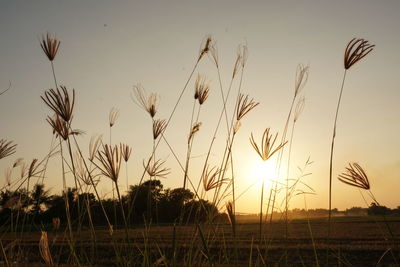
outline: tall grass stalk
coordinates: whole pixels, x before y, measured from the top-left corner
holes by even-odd
[[[173,117],[182,97],[186,90],[189,83],[201,60],[209,51],[210,47],[209,47],[212,40],[211,37],[207,37],[203,48],[200,49],[199,55],[194,66],[187,79],[183,87],[173,108],[166,122],[165,128],[167,128],[170,122]],[[147,163],[142,173],[139,185],[140,186],[146,173],[146,169],[148,168],[151,161],[151,157]],[[130,219],[130,214],[131,214],[133,210],[133,206],[136,200],[135,196],[130,205],[128,218],[129,217]],[[155,148],[157,148],[161,139],[161,137],[157,142],[155,146]]]
[[[231,160],[232,180],[232,188],[233,210],[235,213],[235,202],[234,183],[233,162],[231,157],[227,156],[232,150],[227,148],[231,147],[231,134],[234,124],[233,124],[235,116],[237,112],[239,98],[240,98],[243,75],[244,70],[247,60],[247,47],[243,45],[239,47],[235,63],[233,70],[231,79],[226,96],[224,97],[217,56],[215,51],[214,61],[217,68],[219,80],[221,94],[223,97],[223,109],[222,109],[216,126],[214,132],[207,154],[203,167],[202,176],[204,176],[208,162],[211,151],[218,132],[223,115],[225,114],[227,126],[227,139],[225,148],[221,163],[220,169],[225,171],[222,171],[218,179],[220,182],[224,177],[226,169],[223,165],[228,163],[228,160]],[[237,75],[239,68],[241,68],[241,75],[237,94],[235,107],[233,113],[230,127],[228,126],[228,122],[226,110],[226,105],[232,88],[233,82]],[[219,189],[215,191],[214,199],[218,198]],[[199,188],[201,180],[199,180],[198,188]]]
[[[296,71],[294,88],[294,92],[290,107],[285,124],[283,132],[281,139],[282,144],[286,139],[286,137],[294,105],[297,98],[307,82],[308,78],[309,68],[310,67],[299,64],[297,67]],[[283,160],[284,148],[278,152],[278,160],[276,168],[276,175],[278,179],[280,177],[281,165]],[[272,222],[274,207],[275,209],[275,202],[278,183],[275,183],[274,195],[272,204],[270,220],[270,224]]]
[[[332,203],[332,184],[333,162],[334,146],[335,142],[337,122],[339,110],[343,92],[347,71],[355,64],[360,60],[370,53],[373,49],[375,45],[369,44],[367,40],[361,39],[353,38],[348,44],[345,50],[344,57],[344,72],[340,89],[340,93],[338,98],[333,127],[333,131],[331,145],[330,153],[329,170],[329,203],[328,226],[328,240],[330,239],[331,231]]]
[[[84,157],[83,156],[82,152],[76,139],[74,135],[73,138],[78,152],[82,160],[83,164],[88,174],[88,177],[95,193],[96,197],[98,200],[100,204],[101,209],[106,220],[109,229],[111,232],[113,228],[111,224],[108,216],[101,199],[96,186],[92,173],[89,168]],[[92,160],[94,159],[93,157]]]
[[[194,100],[192,109],[190,127],[189,131],[189,135],[187,145],[187,151],[185,169],[183,188],[186,189],[187,174],[188,176],[190,157],[195,135],[200,129],[201,122],[199,124],[199,119],[201,108],[204,103],[208,97],[209,93],[209,85],[205,78],[199,75],[198,76],[195,83],[195,89]],[[199,105],[197,115],[195,120],[194,115],[196,105],[196,101],[198,101]]]
[[[315,261],[316,266],[318,267],[320,266],[319,263],[318,256],[316,248],[316,244],[312,230],[311,224],[308,212],[306,197],[306,195],[305,193],[303,194],[304,198],[304,205],[306,212],[307,220],[307,224],[310,236],[312,242],[314,255]]]
[[[331,145],[330,153],[329,172],[329,205],[328,210],[329,208],[328,219],[328,239],[330,239],[331,231],[331,227],[332,207],[332,182],[333,162],[334,146],[335,142],[336,132],[336,127],[339,110],[343,91],[345,81],[347,72],[347,69],[345,69],[344,72],[340,90],[340,92],[337,104],[335,115]]]

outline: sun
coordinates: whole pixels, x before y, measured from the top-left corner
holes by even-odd
[[[276,160],[272,160],[272,159],[265,161],[260,160],[262,159],[256,159],[249,167],[249,172],[251,179],[252,179],[256,182],[263,182],[263,181],[267,183],[270,181],[276,181],[277,179],[277,173]]]

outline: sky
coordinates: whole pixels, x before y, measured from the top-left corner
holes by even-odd
[[[85,135],[77,138],[86,152],[92,134],[103,134],[104,143],[109,141],[108,115],[112,107],[118,108],[120,115],[112,130],[112,143],[127,143],[134,149],[128,165],[129,184],[137,184],[143,169],[143,160],[149,157],[152,151],[151,118],[132,101],[133,85],[140,83],[146,90],[160,95],[159,110],[156,117],[162,119],[168,117],[197,59],[201,44],[206,35],[211,35],[218,47],[222,87],[227,91],[239,44],[248,45],[249,55],[243,78],[242,90],[260,104],[246,116],[236,137],[233,152],[236,191],[238,195],[236,210],[242,212],[258,212],[262,178],[266,180],[266,191],[271,189],[271,177],[261,176],[257,172],[260,161],[248,140],[252,132],[258,143],[265,128],[271,127],[272,132],[282,133],[293,95],[295,75],[298,64],[309,65],[309,79],[302,93],[305,97],[305,108],[295,128],[290,165],[290,179],[296,179],[308,158],[314,163],[305,171],[312,174],[304,177],[304,182],[315,190],[315,194],[306,196],[307,206],[311,208],[328,208],[329,156],[335,110],[343,74],[343,53],[348,42],[354,37],[366,39],[377,46],[370,54],[351,68],[347,75],[338,121],[333,174],[333,206],[342,209],[366,205],[359,191],[340,182],[336,178],[350,162],[358,162],[366,171],[369,177],[372,191],[381,204],[394,208],[400,205],[397,189],[400,184],[400,109],[398,104],[400,99],[400,55],[398,51],[400,20],[398,16],[400,1],[306,1],[93,1],[15,1],[0,2],[0,33],[2,37],[0,53],[0,88],[7,88],[11,81],[11,89],[0,96],[0,137],[18,143],[17,153],[0,161],[0,183],[5,183],[4,171],[20,156],[29,162],[34,158],[43,158],[49,149],[53,133],[45,118],[52,114],[39,97],[48,89],[54,87],[50,64],[40,48],[39,41],[42,35],[48,32],[57,36],[61,43],[54,65],[59,83],[77,91],[73,127],[85,131]],[[196,185],[221,108],[221,95],[217,71],[210,58],[206,57],[200,63],[165,134],[179,160],[184,161],[192,106],[195,75],[204,75],[210,83],[210,96],[202,108],[200,118],[202,125],[195,138],[189,175]],[[170,175],[161,181],[165,187],[175,188],[182,185],[183,175],[176,160],[163,140],[155,154],[171,169]],[[50,161],[44,185],[55,193],[61,190],[60,158],[57,154]],[[218,164],[224,145],[224,130],[216,137],[216,144],[211,155],[211,164]],[[103,178],[99,186],[102,196],[110,196],[110,180]],[[291,200],[290,208],[304,208],[304,195],[298,195]],[[126,188],[125,165],[122,165],[120,187]],[[228,111],[232,111],[234,103],[233,97],[227,104]],[[238,80],[232,85],[235,91],[238,87]],[[69,174],[68,183],[73,186],[72,178]],[[287,153],[283,165],[287,165]],[[281,183],[285,178],[279,177]]]

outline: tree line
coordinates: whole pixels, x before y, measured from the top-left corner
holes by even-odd
[[[35,226],[39,228],[52,224],[55,220],[65,224],[67,220],[66,215],[68,211],[75,227],[89,227],[89,222],[96,226],[106,226],[107,222],[99,202],[92,193],[80,193],[74,188],[67,188],[65,193],[51,195],[49,190],[46,190],[44,184],[35,184],[31,190],[19,189],[15,191],[7,190],[0,191],[0,224],[4,227],[9,227],[13,230],[18,227]],[[198,200],[190,190],[181,188],[165,189],[160,180],[150,180],[138,185],[131,185],[127,193],[121,199],[124,210],[130,225],[146,223],[188,223],[205,221],[210,219],[215,220],[225,218],[214,205],[205,200]],[[101,201],[111,223],[116,227],[123,224],[120,204],[117,199],[103,199]]]

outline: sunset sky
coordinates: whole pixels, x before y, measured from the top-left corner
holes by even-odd
[[[336,178],[350,162],[358,162],[366,171],[370,179],[371,189],[382,205],[393,207],[400,206],[398,191],[400,183],[400,54],[398,49],[400,42],[399,1],[196,1],[22,1],[15,0],[0,2],[0,92],[11,84],[11,89],[0,96],[0,137],[18,143],[17,153],[0,161],[0,184],[5,183],[4,171],[19,156],[29,162],[34,158],[43,158],[50,147],[52,131],[45,118],[52,113],[40,98],[44,91],[54,87],[50,64],[39,46],[41,35],[47,32],[55,34],[62,43],[54,63],[59,83],[77,91],[73,127],[85,131],[85,136],[77,137],[86,154],[90,137],[94,134],[103,134],[104,143],[109,141],[108,115],[112,107],[119,108],[120,115],[112,130],[113,143],[124,142],[134,148],[129,164],[129,182],[136,185],[143,170],[142,161],[150,156],[152,148],[151,119],[131,98],[133,85],[141,83],[148,92],[158,93],[161,100],[156,118],[167,119],[197,59],[201,43],[208,34],[217,42],[223,89],[227,91],[239,44],[248,44],[249,56],[244,73],[242,91],[261,103],[244,118],[233,148],[237,195],[244,193],[238,200],[237,212],[255,212],[259,211],[260,179],[254,170],[259,164],[259,160],[249,141],[250,133],[258,143],[265,128],[270,126],[273,132],[282,133],[293,95],[296,68],[298,64],[310,65],[309,79],[302,93],[306,99],[305,108],[295,128],[290,174],[293,179],[309,157],[314,162],[307,171],[313,173],[304,180],[317,194],[307,196],[308,208],[328,208],[329,157],[334,115],[343,73],[343,53],[348,42],[354,37],[363,38],[376,45],[375,50],[348,71],[338,123],[334,163],[333,206],[341,209],[365,205],[358,190],[341,183]],[[217,71],[209,57],[201,61],[165,134],[166,138],[180,159],[184,160],[192,106],[195,76],[199,73],[206,76],[210,83],[210,98],[203,104],[200,120],[203,124],[195,139],[190,174],[191,179],[197,184],[204,159],[222,106]],[[183,174],[168,147],[161,141],[157,156],[165,161],[172,173],[161,183],[170,188],[182,186]],[[45,183],[55,194],[61,191],[60,158],[57,154],[51,159]],[[224,144],[224,131],[220,131],[211,158],[212,164],[218,164]],[[103,178],[100,187],[103,196],[110,196],[110,179]],[[300,195],[292,200],[290,207],[304,208],[304,198]],[[125,164],[122,165],[120,179],[121,189],[125,189]],[[228,104],[228,112],[234,108],[234,98]],[[236,79],[233,88],[236,92],[238,84]],[[73,185],[72,178],[68,177],[69,186]],[[271,184],[267,182],[268,193]]]

